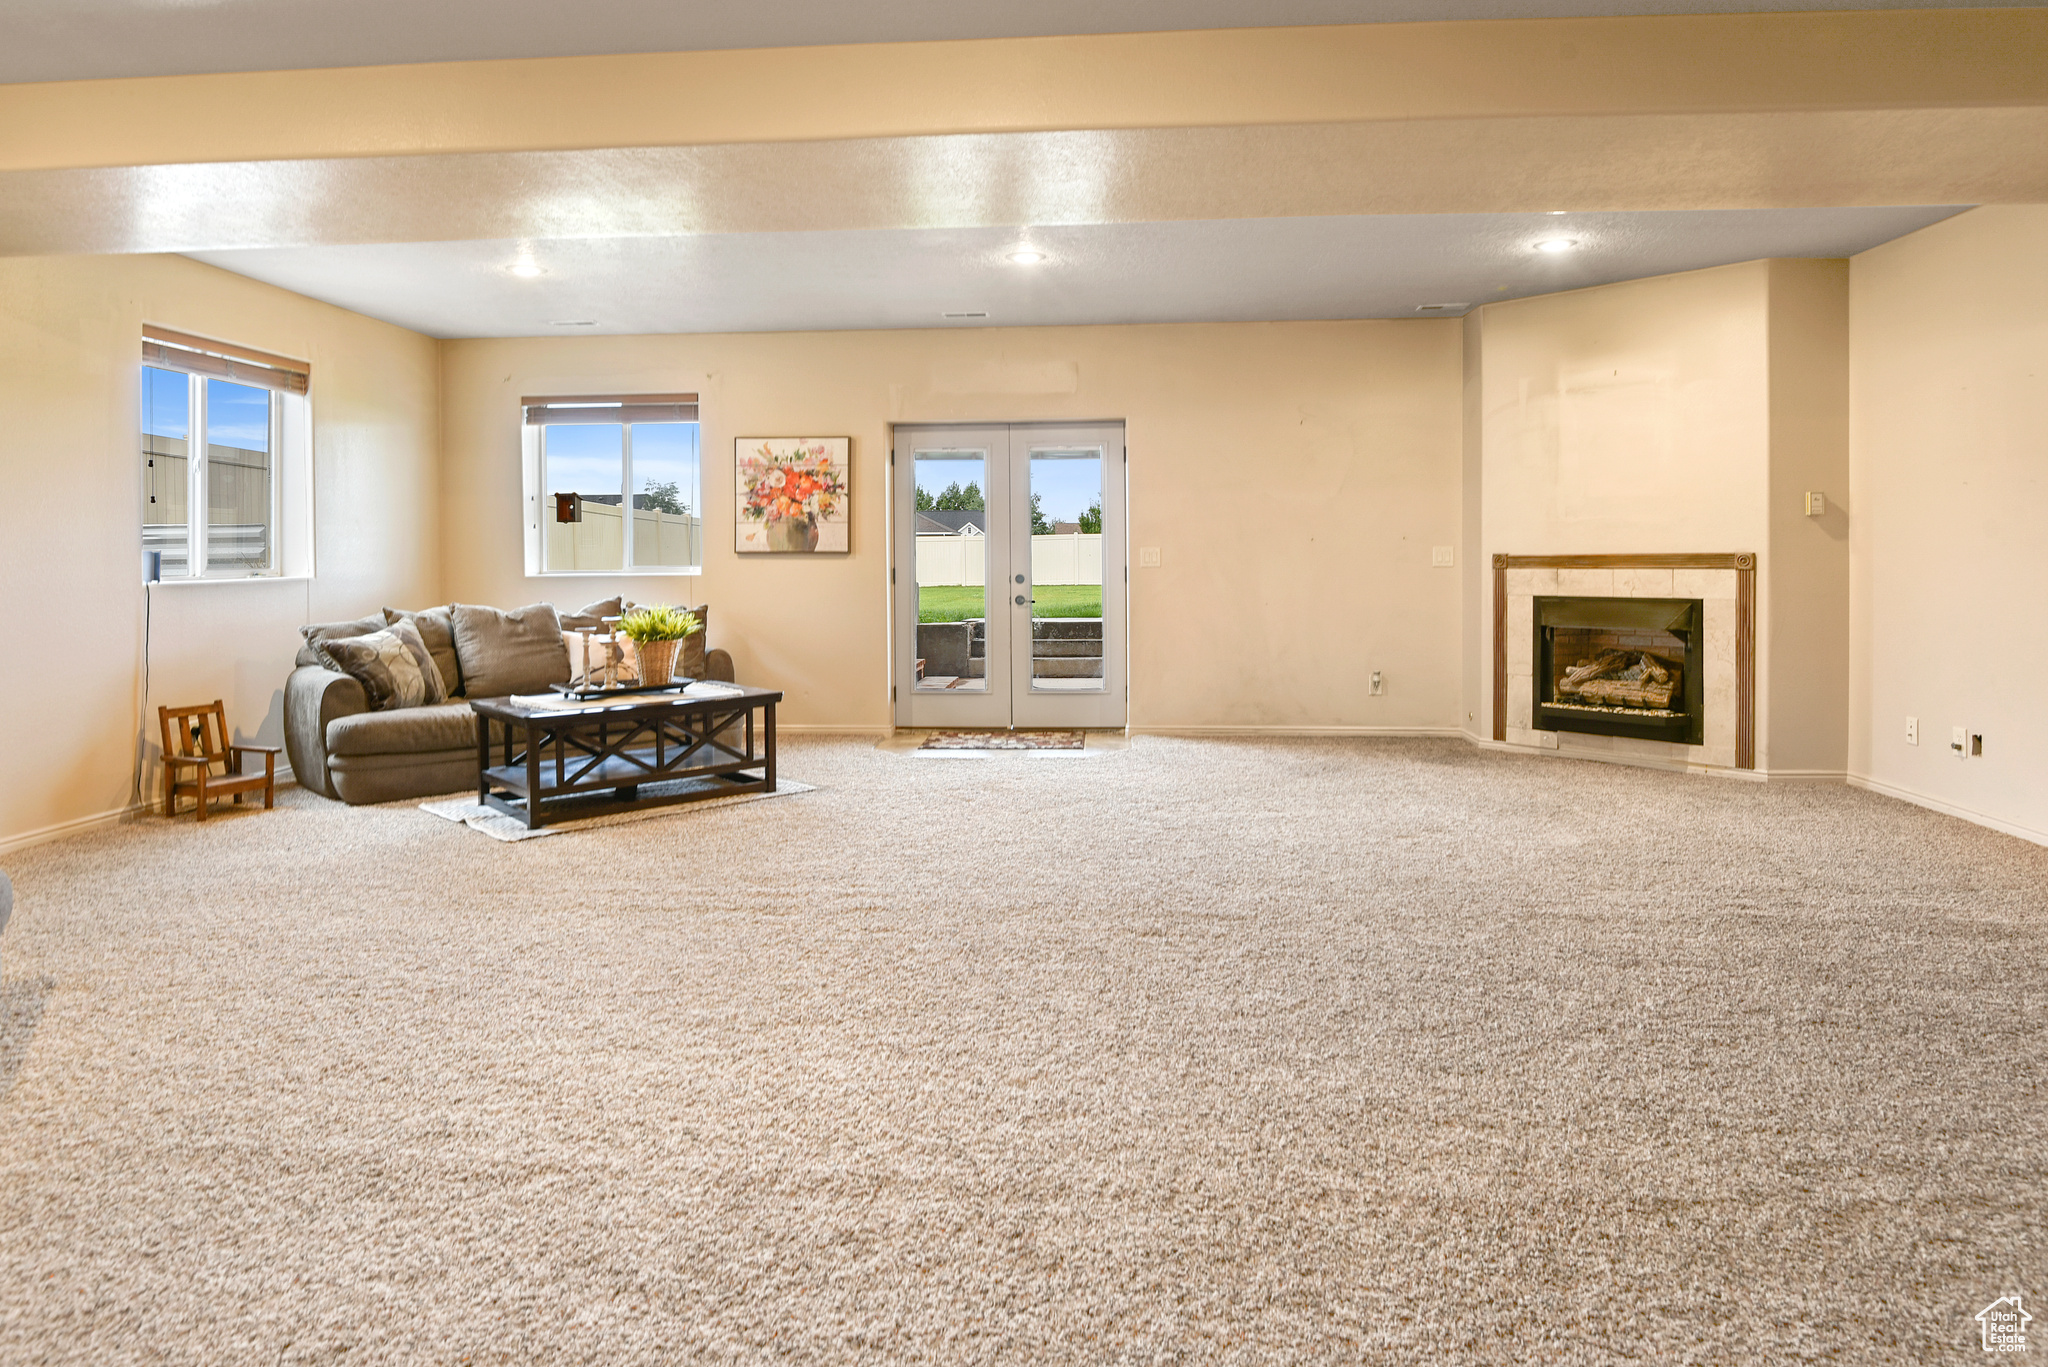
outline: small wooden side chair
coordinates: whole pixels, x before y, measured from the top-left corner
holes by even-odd
[[[178,796],[189,795],[197,798],[196,820],[206,820],[212,799],[231,795],[239,805],[244,794],[261,789],[266,810],[274,807],[275,771],[280,747],[229,745],[223,701],[217,699],[209,705],[179,708],[159,707],[164,763],[164,816],[175,816]],[[264,755],[263,773],[244,773],[245,756]],[[221,765],[220,774],[214,774],[214,765]]]

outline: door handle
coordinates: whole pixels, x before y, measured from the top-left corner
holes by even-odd
[[[1015,604],[1021,606],[1026,603],[1026,595],[1020,594],[1015,596],[1014,600]]]

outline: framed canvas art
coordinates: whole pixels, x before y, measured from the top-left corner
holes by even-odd
[[[846,553],[849,549],[849,437],[765,438],[735,438],[736,551],[740,553]]]

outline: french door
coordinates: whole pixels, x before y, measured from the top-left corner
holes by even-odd
[[[896,721],[904,727],[1122,727],[1127,713],[1125,455],[1122,423],[897,426],[892,451]]]

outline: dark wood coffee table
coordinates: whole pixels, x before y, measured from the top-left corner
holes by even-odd
[[[779,692],[743,686],[730,696],[692,698],[676,694],[640,693],[582,710],[521,706],[507,698],[471,699],[477,722],[479,803],[522,819],[530,829],[570,814],[561,808],[569,798],[578,817],[755,792],[776,791],[775,710],[783,695]],[[643,786],[687,779],[715,780],[686,792],[642,795]],[[611,801],[593,801],[590,794],[612,793]]]

